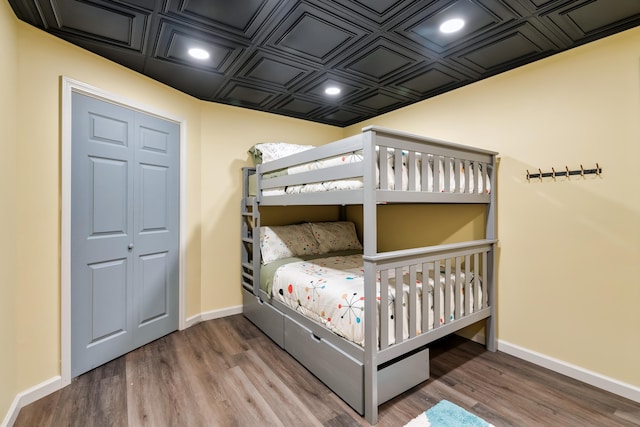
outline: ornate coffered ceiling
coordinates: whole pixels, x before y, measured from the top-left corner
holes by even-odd
[[[339,126],[346,126],[627,29],[640,25],[640,0],[390,0],[241,0],[8,0],[18,18],[45,31],[202,100],[239,106]],[[451,18],[465,19],[465,26],[458,32],[446,35],[438,30],[441,22]],[[209,59],[195,60],[186,52],[193,46],[209,51]],[[330,85],[341,89],[340,95],[328,96],[323,92]]]

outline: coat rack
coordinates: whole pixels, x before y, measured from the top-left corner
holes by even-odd
[[[579,175],[583,177],[590,174],[594,174],[599,177],[602,172],[602,169],[597,162],[595,169],[584,169],[581,163],[579,170],[570,170],[566,165],[564,170],[555,171],[555,168],[551,168],[553,172],[544,172],[540,169],[538,169],[538,173],[530,173],[528,169],[526,172],[526,178],[529,183],[531,179],[540,179],[541,183],[543,178],[552,177],[554,180],[558,177],[564,177],[568,178],[571,176]]]

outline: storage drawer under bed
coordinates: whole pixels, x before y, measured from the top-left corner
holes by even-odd
[[[363,363],[347,354],[326,340],[316,337],[311,330],[284,315],[284,349],[322,381],[355,410],[364,415],[364,368]],[[385,366],[378,371],[378,403],[379,405],[429,378],[429,356],[428,347]]]
[[[268,303],[262,301],[256,296],[249,291],[243,288],[242,290],[243,300],[243,312],[244,316],[257,326],[279,346],[284,348],[284,315],[278,310]]]
[[[429,379],[430,374],[429,361],[429,349],[425,348],[415,352],[408,356],[387,365],[378,370],[378,404],[381,404],[391,399],[417,385]]]
[[[285,326],[284,338],[285,342],[285,350],[295,358],[353,408],[362,414],[364,409],[363,396],[363,367],[362,363],[343,352],[328,341],[318,338],[306,327],[285,316],[284,322]]]

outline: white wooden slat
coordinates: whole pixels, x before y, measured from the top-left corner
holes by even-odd
[[[441,157],[437,156],[433,156],[432,158],[433,162],[432,166],[433,170],[433,191],[437,193],[440,192],[440,169]]]
[[[480,310],[480,303],[479,282],[481,276],[479,266],[479,254],[475,253],[473,256],[474,260],[474,270],[475,274],[474,275],[473,286],[474,308],[474,312]]]
[[[441,293],[442,285],[440,279],[440,261],[438,260],[433,263],[434,268],[432,272],[430,272],[433,276],[433,282],[434,286],[433,293],[433,298],[434,302],[433,306],[434,318],[434,322],[433,327],[434,329],[440,326],[440,319],[444,317],[442,310],[442,298]]]
[[[421,179],[421,192],[429,192],[429,184],[433,182],[433,177],[429,173],[429,156],[425,154],[420,155]]]
[[[456,158],[456,159],[451,160],[454,166],[454,188],[450,190],[457,193],[462,192],[461,181],[461,160]]]
[[[417,312],[418,298],[417,275],[416,273],[417,269],[417,265],[409,265],[409,302],[408,300],[409,307],[409,317],[408,315],[409,323],[409,337],[415,337],[417,334]]]
[[[382,190],[390,190],[389,186],[388,177],[388,152],[386,147],[379,146],[378,157],[379,179],[379,188]]]
[[[405,317],[403,306],[404,295],[403,288],[403,273],[402,268],[395,268],[395,287],[394,310],[393,322],[395,326],[395,342],[399,343],[404,340],[403,333],[403,325]]]
[[[389,345],[389,293],[388,270],[381,270],[380,273],[380,328],[379,333],[380,349],[386,349]]]
[[[402,160],[403,162],[402,153],[402,149],[394,149],[393,153],[394,157],[394,163],[393,168],[394,166],[395,188],[393,188],[397,191],[403,191],[403,173]]]
[[[444,192],[448,193],[452,192],[451,185],[451,171],[450,162],[452,160],[448,157],[443,157],[444,177]]]
[[[467,193],[473,193],[473,187],[475,187],[471,185],[471,180],[470,178],[472,174],[471,173],[471,162],[465,159],[464,164],[464,171],[465,185],[464,192]]]
[[[454,299],[455,311],[454,313],[455,319],[459,319],[462,315],[462,308],[461,295],[462,291],[461,276],[461,257],[455,257],[455,285],[454,283],[455,288]]]
[[[422,297],[421,330],[424,332],[428,331],[433,325],[429,321],[429,314],[431,310],[431,305],[433,301],[432,295],[430,291],[429,279],[430,275],[430,270],[429,268],[433,266],[433,263],[423,263],[422,266]]]
[[[408,181],[409,179],[408,186],[408,191],[417,191],[416,185],[417,173],[417,156],[414,151],[410,151],[407,156]]]
[[[451,316],[452,287],[451,284],[451,259],[447,258],[445,261],[445,287],[444,310],[444,323],[446,324],[450,322]]]
[[[471,306],[472,294],[471,283],[472,279],[471,264],[471,256],[466,254],[465,259],[465,270],[464,293],[464,314],[467,315],[471,312]]]

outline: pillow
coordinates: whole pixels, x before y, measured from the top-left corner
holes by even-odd
[[[313,148],[315,146],[307,145],[300,145],[281,142],[275,142],[271,143],[262,143],[256,144],[248,150],[248,152],[256,165],[266,162],[275,160],[293,154]]]
[[[352,222],[340,221],[335,222],[311,223],[313,234],[319,245],[319,253],[325,253],[337,251],[363,249],[356,234],[355,226]]]
[[[266,264],[282,258],[304,255],[311,255],[320,253],[318,243],[313,235],[310,224],[306,224],[277,226],[266,226],[260,227],[260,246],[262,257],[262,262]]]

